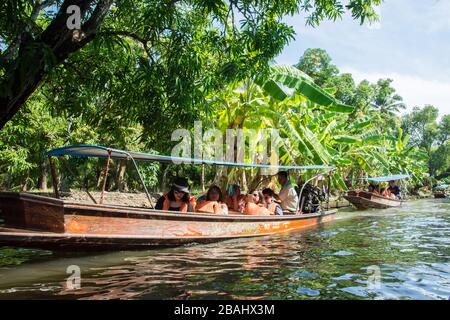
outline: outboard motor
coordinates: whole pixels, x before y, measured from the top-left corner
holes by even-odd
[[[314,213],[320,211],[321,208],[320,203],[326,200],[326,196],[324,191],[317,187],[309,183],[307,183],[304,188],[300,200],[299,198],[300,204],[299,210],[305,213]],[[300,193],[302,185],[300,185],[297,190],[297,193],[300,197]]]

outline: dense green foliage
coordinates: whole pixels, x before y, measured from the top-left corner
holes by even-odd
[[[50,184],[44,151],[67,144],[88,143],[168,154],[176,142],[170,141],[171,133],[178,128],[192,129],[196,120],[201,120],[205,128],[257,130],[266,128],[276,128],[281,136],[280,159],[282,163],[337,165],[338,169],[332,180],[337,188],[346,189],[344,179],[379,174],[410,173],[418,184],[427,174],[445,176],[449,167],[449,119],[446,115],[438,124],[436,111],[417,110],[401,119],[397,112],[406,107],[393,88],[391,79],[380,79],[375,85],[366,81],[356,84],[351,74],[341,74],[326,52],[320,49],[308,49],[295,66],[269,66],[271,62],[294,36],[293,29],[282,21],[283,16],[303,11],[308,16],[307,23],[313,27],[325,19],[335,20],[348,10],[360,21],[377,19],[372,8],[379,0],[353,0],[344,5],[339,1],[193,1],[84,1],[91,6],[82,12],[84,21],[94,17],[98,8],[105,9],[94,28],[82,24],[85,38],[74,44],[74,34],[68,34],[71,45],[51,51],[46,42],[64,9],[71,3],[82,4],[78,1],[10,1],[0,4],[0,90],[2,125],[0,132],[0,189],[44,189]],[[80,159],[58,159],[57,164],[62,187],[99,187],[105,161]],[[164,186],[167,175],[188,174],[195,183],[202,178],[202,168],[163,166],[143,165],[146,182],[150,187]],[[108,190],[138,189],[138,176],[127,162],[112,161]],[[227,173],[229,179],[245,179],[250,185],[258,176],[258,172],[243,172],[236,170]],[[208,182],[217,179],[226,172],[206,167],[203,174]],[[24,77],[34,81],[25,84]],[[19,105],[9,104],[23,100]]]
[[[444,115],[438,122],[438,109],[430,105],[426,105],[422,109],[415,107],[412,112],[408,114],[403,118],[402,125],[403,130],[411,136],[410,145],[418,147],[425,151],[429,159],[428,164],[428,171],[430,175],[440,179],[445,178],[450,176],[450,115]]]
[[[149,134],[153,133],[154,118],[148,118],[150,113],[156,113],[172,127],[177,125],[180,119],[190,120],[197,112],[207,91],[216,90],[231,81],[242,79],[266,68],[269,61],[275,57],[294,36],[293,28],[282,21],[283,16],[304,12],[310,25],[316,25],[325,19],[335,20],[347,11],[362,23],[365,19],[372,20],[377,18],[373,6],[379,4],[382,0],[363,0],[337,1],[285,0],[281,1],[263,0],[206,0],[153,0],[149,1],[135,0],[44,0],[9,0],[0,3],[0,100],[0,129],[16,114],[40,84],[44,83],[72,93],[77,99],[76,104],[95,100],[99,91],[103,91],[102,99],[117,98],[134,107],[128,110],[135,119],[147,125]],[[75,90],[79,84],[88,86],[88,92]],[[122,111],[122,106],[115,101],[112,105]],[[59,108],[63,109],[68,106],[58,104]]]

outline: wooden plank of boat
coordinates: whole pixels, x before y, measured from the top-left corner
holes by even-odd
[[[269,235],[313,226],[334,219],[335,210],[314,214],[274,216],[252,216],[236,214],[223,215],[188,213],[184,214],[158,210],[111,205],[74,203],[52,198],[22,193],[0,193],[0,201],[5,217],[6,228],[0,229],[0,244],[57,249],[75,248],[92,249],[129,249],[151,247],[183,245],[189,243],[206,243],[230,239]]]
[[[434,198],[446,198],[446,194],[443,192],[435,192],[434,194]]]
[[[369,192],[360,190],[353,190],[346,193],[348,194],[343,197],[351,203],[358,209],[364,210],[365,209],[374,208],[379,209],[383,209],[391,207],[401,207],[402,201],[389,198]]]

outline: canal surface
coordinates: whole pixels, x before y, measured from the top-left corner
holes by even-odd
[[[374,210],[357,212],[349,209],[338,213],[336,221],[304,231],[269,237],[228,241],[206,245],[193,245],[175,248],[149,251],[126,251],[96,254],[71,253],[61,254],[46,251],[0,247],[0,299],[39,299],[43,298],[62,299],[306,299],[450,299],[450,199],[430,199],[410,202],[400,209]],[[81,284],[77,290],[77,279],[67,278],[79,269],[81,273]]]

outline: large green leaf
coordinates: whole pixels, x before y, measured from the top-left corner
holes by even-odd
[[[354,107],[340,103],[334,103],[326,109],[330,110],[329,111],[340,113],[351,113],[354,111]]]
[[[335,172],[332,177],[334,184],[344,191],[348,191],[348,189],[344,181],[341,176],[338,172]]]
[[[367,127],[371,125],[372,125],[372,120],[368,119],[370,120],[360,121],[356,122],[350,125],[348,129],[351,130],[359,130]]]
[[[269,78],[262,86],[263,90],[264,90],[272,97],[277,100],[282,101],[288,97],[288,96],[281,87],[281,86],[277,84],[274,80],[270,79]]]
[[[331,159],[331,157],[326,149],[320,142],[316,135],[310,130],[305,126],[299,129],[302,130],[306,138],[306,143],[312,146],[312,151],[316,154],[318,159],[322,164],[326,164],[330,163]]]
[[[354,143],[361,142],[361,139],[358,138],[353,136],[347,135],[338,135],[340,136],[335,136],[331,139],[334,141],[340,143],[352,144]]]

